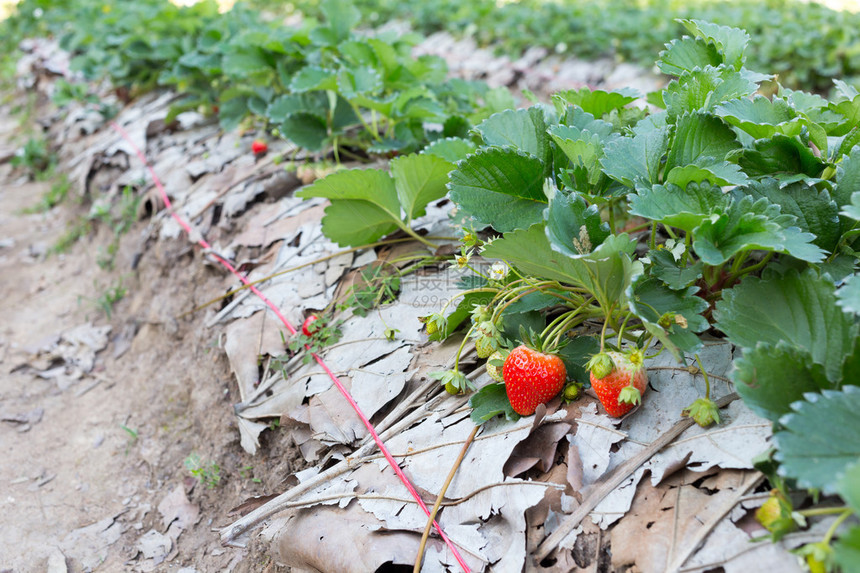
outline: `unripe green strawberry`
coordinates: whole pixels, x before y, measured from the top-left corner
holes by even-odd
[[[615,366],[607,376],[597,377],[593,368],[589,375],[592,387],[609,415],[613,417],[622,417],[641,401],[641,397],[647,389],[647,373],[643,364],[643,356],[641,351],[637,349],[629,353],[611,352],[606,353]]]
[[[503,374],[506,392],[511,405],[514,411],[519,414],[525,416],[534,414],[537,406],[547,402],[559,394],[563,388],[566,380],[567,374],[565,366],[560,357],[556,355],[537,351],[524,345],[520,345],[510,352],[504,363]]]
[[[445,389],[448,394],[455,395],[459,393],[459,388],[452,382],[448,382],[444,385]]]
[[[756,520],[768,530],[772,535],[774,541],[778,540],[786,534],[796,529],[797,525],[792,516],[793,509],[791,503],[785,495],[779,489],[773,489],[769,498],[758,509],[755,514]]]
[[[496,338],[482,336],[475,340],[476,351],[479,358],[487,358],[498,349],[498,343]]]
[[[567,402],[571,402],[576,400],[579,397],[581,389],[579,384],[574,383],[566,386],[563,391],[564,400]]]
[[[497,350],[488,357],[486,365],[486,370],[489,376],[496,382],[504,382],[502,367],[493,363],[502,363],[503,366],[505,357],[502,352]]]

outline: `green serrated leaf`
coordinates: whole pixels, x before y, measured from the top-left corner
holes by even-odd
[[[338,43],[348,38],[352,30],[357,26],[361,19],[361,12],[355,7],[351,1],[341,0],[323,0],[320,3],[320,9],[324,16],[327,24],[327,28],[332,31],[332,43]]]
[[[297,93],[316,90],[337,90],[337,75],[335,71],[317,66],[310,65],[305,67],[295,74],[292,79],[289,86],[291,91]]]
[[[837,489],[839,494],[851,509],[858,515],[860,515],[860,458],[858,461],[848,466],[845,471],[839,478],[837,484]]]
[[[776,346],[780,341],[808,352],[814,363],[823,366],[829,381],[841,380],[844,357],[853,353],[858,329],[852,316],[845,313],[837,306],[833,283],[827,278],[818,277],[812,270],[800,274],[791,270],[782,276],[775,276],[765,279],[749,277],[730,290],[723,291],[723,299],[717,302],[715,315],[718,328],[724,332],[734,344],[744,348],[754,348],[760,343]]]
[[[668,148],[669,128],[661,128],[638,133],[632,137],[620,138],[607,144],[604,150],[604,156],[600,160],[605,173],[610,177],[626,186],[632,188],[642,184],[648,186],[658,183],[660,170],[661,162]]]
[[[839,539],[833,544],[833,562],[845,572],[852,571],[860,571],[860,527],[854,525],[846,534],[840,535]]]
[[[565,365],[569,379],[583,384],[589,382],[589,374],[585,367],[590,358],[599,351],[599,342],[596,337],[586,336],[577,336],[571,340],[560,349],[558,353]]]
[[[407,224],[414,219],[423,215],[427,204],[444,196],[447,192],[448,174],[454,167],[452,163],[434,155],[421,155],[413,154],[392,159],[390,163],[391,174],[394,179],[398,197],[400,204],[405,212]]]
[[[471,420],[477,425],[481,425],[487,421],[501,414],[505,416],[507,420],[514,421],[518,420],[519,416],[513,409],[506,394],[505,385],[502,383],[492,383],[483,387],[470,398],[469,404],[472,409],[470,416]]]
[[[679,78],[671,81],[661,95],[661,99],[670,117],[674,117],[696,111],[709,111],[722,102],[746,97],[755,93],[758,88],[757,84],[747,78],[740,72],[727,68],[707,67],[689,72],[683,72]]]
[[[835,179],[836,183],[836,188],[833,192],[833,198],[839,207],[844,207],[850,203],[854,205],[854,199],[853,195],[860,190],[860,145],[853,147],[850,152],[842,160],[838,165]],[[859,218],[848,215],[855,219]]]
[[[608,92],[603,90],[593,90],[587,86],[576,90],[567,90],[558,92],[552,96],[557,108],[561,105],[562,109],[569,105],[577,106],[587,113],[596,118],[601,118],[604,114],[623,107],[642,96],[638,91],[628,88]]]
[[[860,279],[858,274],[854,274],[846,279],[843,285],[836,292],[837,299],[836,303],[846,312],[852,313],[856,315],[860,314]]]
[[[591,114],[578,107],[569,106],[561,111],[562,117],[558,126],[552,126],[549,131],[554,131],[558,127],[562,127],[566,128],[558,132],[560,137],[573,140],[579,139],[581,134],[585,132],[598,135],[602,141],[607,141],[620,135],[614,132],[614,128],[612,124],[597,118]]]
[[[347,99],[352,99],[359,95],[373,95],[382,90],[383,86],[382,76],[373,68],[366,66],[360,66],[353,68],[343,68],[338,71],[336,76],[337,88],[342,96]]]
[[[743,29],[719,25],[702,20],[691,20],[679,19],[678,21],[692,34],[715,44],[723,54],[725,63],[739,70],[744,63],[744,51],[751,38]]]
[[[785,133],[794,129],[787,127],[789,123],[799,121],[797,114],[787,102],[781,98],[775,98],[771,100],[761,95],[757,95],[752,99],[741,98],[725,102],[717,106],[714,113],[730,124],[735,126],[750,134],[753,138],[758,139],[768,138],[777,133]]]
[[[630,310],[645,323],[651,326],[648,330],[654,332],[658,329],[665,332],[666,337],[673,345],[686,352],[694,352],[701,347],[701,342],[695,334],[706,330],[709,326],[707,320],[700,314],[708,308],[708,302],[695,294],[700,289],[694,286],[683,290],[673,290],[664,285],[657,278],[647,278],[640,275],[631,287],[628,297]],[[673,313],[684,317],[687,324],[686,328],[674,321],[670,322],[668,326],[658,324],[665,313]]]
[[[794,216],[796,224],[801,231],[811,233],[815,236],[813,243],[826,251],[832,251],[840,237],[840,227],[837,206],[826,190],[821,191],[803,182],[799,182],[788,185],[782,185],[774,178],[765,178],[735,191],[737,198],[744,194],[756,199],[764,197],[772,204],[780,207],[781,213]]]
[[[690,232],[713,214],[721,212],[730,205],[730,197],[722,192],[720,188],[706,181],[700,184],[691,183],[685,189],[671,184],[640,187],[635,194],[630,195],[630,213]]]
[[[582,197],[575,195],[569,195],[556,191],[550,199],[548,208],[545,213],[547,236],[553,249],[564,254],[573,256],[589,254],[610,235],[608,224],[602,222],[600,213],[596,205],[589,206]]]
[[[704,165],[691,165],[675,167],[666,175],[666,183],[675,185],[681,188],[685,188],[692,183],[712,182],[718,185],[744,185],[749,183],[749,177],[743,173],[738,165],[724,161],[707,161],[711,158],[703,158]]]
[[[702,276],[703,264],[701,261],[697,261],[693,264],[682,268],[668,249],[655,249],[648,252],[648,256],[652,263],[651,270],[651,275],[661,280],[665,285],[674,290],[683,290],[690,286],[692,283]]]
[[[660,53],[660,58],[657,62],[657,66],[664,74],[679,76],[685,71],[692,71],[696,68],[703,68],[707,66],[717,66],[723,63],[723,57],[716,46],[700,38],[685,37],[673,40],[665,46],[668,48]]]
[[[318,151],[323,148],[328,138],[328,129],[324,118],[315,114],[306,112],[300,112],[291,114],[285,118],[281,125],[280,129],[283,136],[297,145],[305,149],[312,151]]]
[[[735,360],[735,370],[732,378],[738,392],[744,400],[745,404],[761,416],[776,422],[781,416],[790,411],[790,406],[793,402],[803,399],[804,394],[834,388],[833,384],[828,381],[822,365],[814,363],[812,357],[806,350],[792,346],[784,341],[780,341],[774,345],[770,343],[760,343],[753,348],[745,348],[741,357]]]
[[[273,70],[264,54],[258,50],[243,51],[228,53],[224,55],[222,65],[223,71],[226,75],[235,77],[244,78],[248,77],[253,74]]]
[[[785,415],[779,420],[784,430],[775,433],[773,438],[777,448],[776,459],[781,462],[780,474],[796,478],[800,487],[815,488],[828,495],[836,492],[837,477],[860,458],[860,442],[856,438],[860,433],[860,386],[845,386],[839,391],[825,390],[820,394],[807,394],[806,400],[795,402],[792,406],[793,412]]]
[[[574,168],[583,168],[587,173],[588,184],[592,186],[597,184],[603,174],[599,160],[603,155],[603,143],[600,136],[586,131],[581,131],[565,125],[557,125],[547,130],[551,137],[556,144],[571,162]]]
[[[625,292],[632,278],[632,262],[630,258],[635,247],[635,241],[625,234],[611,235],[590,254],[576,257],[566,256],[552,249],[543,224],[535,224],[528,229],[511,232],[487,245],[482,252],[485,257],[503,259],[527,274],[581,287],[591,293],[604,309],[625,304]]]
[[[394,181],[386,172],[375,169],[355,169],[346,171],[339,171],[319,180],[297,192],[296,196],[304,198],[320,197],[332,200],[323,219],[323,232],[328,238],[342,246],[358,246],[373,242],[397,229],[401,225],[400,206]]]
[[[724,263],[740,252],[756,249],[760,249],[788,254],[796,258],[810,262],[821,262],[824,258],[824,252],[812,243],[814,236],[810,233],[805,233],[795,226],[793,217],[777,220],[779,214],[778,209],[769,209],[770,205],[766,199],[753,200],[751,196],[743,196],[740,200],[732,202],[729,208],[718,216],[705,220],[694,230],[693,248],[705,264],[716,265]],[[784,221],[786,226],[780,225]]]
[[[232,131],[236,129],[241,121],[248,113],[247,96],[242,97],[240,96],[224,101],[222,100],[219,105],[220,109],[218,115],[219,123],[223,130],[228,131]]]
[[[670,173],[673,168],[691,165],[704,166],[724,162],[725,157],[740,146],[731,128],[717,118],[700,112],[696,112],[679,117],[677,121],[674,139],[666,160],[666,172]]]
[[[475,127],[487,146],[510,146],[541,160],[544,165],[548,164],[551,154],[546,121],[542,109],[536,106],[528,109],[508,110],[494,114]]]
[[[449,137],[443,139],[437,140],[425,147],[422,153],[439,157],[451,163],[456,163],[476,151],[476,145],[472,142],[465,139],[454,137]]]
[[[543,219],[543,211],[548,201],[543,191],[544,178],[544,165],[539,159],[511,148],[490,147],[480,150],[459,163],[450,176],[449,190],[451,199],[483,225],[490,225],[498,231],[505,232],[520,228],[526,228]]]
[[[738,163],[745,172],[752,177],[772,175],[773,176],[798,174],[813,178],[820,177],[826,165],[825,161],[815,155],[813,151],[796,137],[791,137],[781,134],[776,134],[770,139],[764,139],[756,141],[753,149],[744,149],[737,159]]]

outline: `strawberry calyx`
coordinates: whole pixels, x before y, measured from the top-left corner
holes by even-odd
[[[630,385],[623,388],[618,395],[618,403],[621,404],[623,403],[637,405],[641,403],[642,396],[640,391],[634,386]]]
[[[611,357],[606,352],[600,352],[600,353],[593,355],[585,366],[586,370],[592,373],[596,379],[601,379],[609,375],[615,369],[615,365]]]
[[[561,349],[570,340],[566,339],[561,341],[552,341],[536,333],[529,328],[528,332],[522,324],[519,328],[520,339],[524,345],[531,349],[544,354],[553,355],[557,355]]]
[[[682,415],[693,419],[700,427],[706,427],[714,423],[719,424],[720,420],[719,410],[715,402],[707,398],[701,398],[696,400],[687,408],[683,410]]]

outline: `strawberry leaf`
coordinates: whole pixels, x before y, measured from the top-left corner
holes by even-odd
[[[795,224],[795,217],[788,215],[779,215],[779,206],[771,205],[764,198],[754,201],[752,197],[744,196],[739,200],[733,201],[725,213],[704,220],[693,232],[693,248],[704,263],[711,265],[718,265],[727,261],[742,251],[758,249],[784,253],[809,262],[821,262],[824,258],[824,252],[811,242],[815,237],[811,234],[802,232]]]
[[[695,281],[702,276],[703,264],[700,260],[682,269],[677,261],[668,249],[655,249],[648,252],[648,257],[652,263],[650,271],[651,275],[659,279],[668,287],[673,290],[684,290]]]
[[[737,162],[747,174],[754,177],[772,175],[781,180],[787,175],[801,174],[811,178],[819,177],[825,167],[825,162],[814,154],[814,152],[797,137],[791,137],[781,134],[776,134],[770,139],[757,140],[752,149],[745,149],[739,153]]]
[[[620,138],[607,144],[601,161],[605,174],[628,187],[635,187],[639,185],[649,186],[658,182],[662,158],[668,149],[669,128],[658,128],[653,130],[643,131],[631,137]]]
[[[787,345],[809,353],[812,363],[823,366],[825,375],[830,382],[842,380],[845,357],[855,353],[855,340],[859,333],[853,317],[837,306],[833,283],[826,277],[818,277],[811,269],[801,274],[791,270],[782,276],[763,278],[749,277],[732,289],[723,291],[723,299],[716,304],[717,327],[725,333],[733,343],[746,349],[753,349],[760,343],[776,346],[782,341]],[[769,361],[762,361],[759,368],[770,368]]]
[[[423,215],[427,204],[444,196],[447,192],[448,173],[453,168],[453,164],[437,156],[424,154],[420,155],[415,154],[395,158],[390,163],[390,168],[395,184],[398,199],[406,214],[407,224],[414,219]]]
[[[577,90],[567,90],[558,92],[552,96],[553,101],[559,111],[569,105],[576,106],[595,118],[599,118],[616,109],[620,109],[642,96],[636,89],[628,88],[607,92],[603,90],[593,90],[588,87],[584,87]]]
[[[726,68],[708,67],[683,73],[679,78],[669,82],[661,97],[669,115],[673,117],[696,111],[709,111],[722,102],[746,97],[756,92],[758,85],[739,72]]]
[[[756,199],[764,197],[772,204],[779,206],[782,214],[792,215],[796,218],[794,222],[801,230],[815,235],[814,244],[827,251],[832,251],[840,237],[840,227],[837,206],[825,189],[821,191],[804,182],[798,182],[787,185],[780,185],[778,181],[772,178],[765,178],[736,191],[736,196],[748,195]]]
[[[837,299],[836,304],[840,306],[845,312],[849,312],[856,315],[860,313],[860,278],[858,278],[858,274],[854,274],[846,279],[843,285],[836,293]]]
[[[695,112],[678,118],[676,126],[674,141],[666,159],[665,172],[670,173],[674,167],[714,163],[724,160],[726,155],[740,146],[733,131],[718,118],[701,112]]]
[[[599,351],[599,342],[596,337],[584,336],[578,336],[558,350],[558,354],[561,358],[565,365],[569,379],[585,384],[589,381],[589,375],[586,369],[586,365],[591,357]]]
[[[322,149],[328,139],[328,132],[325,117],[308,112],[299,112],[290,114],[281,122],[280,129],[283,136],[290,141],[303,148],[312,151],[318,151]]]
[[[511,421],[515,421],[519,419],[519,415],[514,411],[507,396],[504,383],[492,383],[483,387],[470,398],[469,404],[472,409],[470,416],[471,420],[477,425],[481,425],[485,422],[495,417],[500,414],[504,414],[505,418]]]
[[[844,207],[850,203],[854,205],[860,205],[860,200],[855,200],[854,194],[860,190],[860,145],[853,147],[848,155],[845,156],[838,166],[835,180],[837,184],[836,190],[833,193],[833,198],[840,207]],[[849,214],[853,219],[860,219],[860,218]]]
[[[475,144],[468,140],[455,137],[446,138],[438,140],[425,147],[423,151],[423,155],[434,155],[443,159],[451,163],[455,163],[465,158],[470,154],[474,153],[476,149]]]
[[[494,114],[474,128],[481,136],[487,146],[505,147],[509,146],[541,160],[544,165],[549,165],[551,156],[551,150],[547,133],[547,124],[543,110],[538,105],[527,109],[509,110]]]
[[[850,508],[858,515],[860,515],[860,459],[857,462],[850,465],[840,477],[837,484],[837,489],[839,494]]]
[[[356,246],[373,242],[397,229],[400,225],[400,206],[394,181],[386,172],[374,169],[356,170],[335,172],[298,192],[296,196],[304,198],[319,197],[330,199],[332,203],[326,209],[323,221],[323,232],[328,238],[342,246]]]
[[[735,360],[736,369],[733,375],[735,386],[747,406],[761,416],[776,422],[783,415],[789,412],[792,403],[802,399],[806,393],[835,388],[833,384],[828,381],[822,365],[814,363],[811,355],[805,350],[781,341],[775,345],[768,343],[760,343],[753,348],[745,349],[743,355]]]
[[[668,75],[680,76],[685,71],[691,71],[697,68],[703,68],[707,66],[717,66],[723,63],[723,58],[715,45],[711,44],[700,38],[685,37],[673,40],[665,46],[668,48],[660,53],[660,58],[656,64],[661,71]]]
[[[860,442],[856,438],[860,433],[860,386],[845,386],[841,391],[826,390],[819,394],[808,394],[805,400],[792,403],[793,412],[785,415],[780,420],[783,430],[775,433],[773,438],[777,448],[775,459],[781,462],[780,473],[797,479],[800,487],[815,488],[827,494],[835,493],[838,477],[860,458]]]
[[[497,230],[503,232],[526,228],[542,219],[547,200],[543,189],[545,165],[534,156],[508,148],[491,147],[480,150],[459,163],[456,170],[451,173],[449,187],[451,199],[483,225],[490,225]]]
[[[799,119],[796,113],[786,101],[781,98],[776,97],[772,100],[757,94],[753,99],[741,98],[726,102],[716,107],[715,113],[728,123],[741,129],[756,139],[769,138],[778,133],[796,134],[799,129]]]
[[[744,30],[738,28],[723,26],[702,20],[688,19],[677,19],[694,37],[702,38],[716,46],[723,55],[726,64],[740,70],[745,59],[744,52],[751,38]]]
[[[677,349],[689,352],[696,352],[702,345],[696,333],[706,330],[709,326],[707,320],[700,314],[708,308],[708,303],[702,298],[694,294],[700,289],[694,286],[683,291],[670,289],[655,278],[646,278],[640,275],[628,291],[629,308],[633,314],[641,319],[646,329],[658,337],[676,357],[680,357]],[[686,328],[670,317],[674,315],[681,316],[686,324]],[[663,324],[663,316],[667,316],[667,324]]]
[[[575,256],[587,254],[591,252],[604,241],[610,234],[608,225],[602,221],[596,205],[588,206],[583,198],[575,194],[568,195],[556,190],[550,199],[548,207],[545,212],[547,236],[553,249],[563,254]]]
[[[643,187],[638,188],[636,194],[630,195],[630,213],[687,231],[691,232],[713,213],[725,210],[729,205],[731,198],[722,192],[721,188],[706,181],[701,183],[689,183],[685,189],[672,184]]]
[[[839,539],[833,544],[833,560],[836,565],[840,566],[842,571],[855,571],[860,570],[860,527],[854,525],[847,533],[840,535]],[[855,475],[854,479],[860,481]],[[855,512],[859,511],[855,509]]]
[[[627,234],[611,235],[591,253],[583,256],[566,256],[554,250],[547,237],[544,224],[535,224],[528,229],[511,232],[487,245],[481,254],[490,258],[504,259],[525,274],[551,279],[583,288],[593,295],[603,309],[625,303],[625,292],[633,274],[631,257],[636,243]]]

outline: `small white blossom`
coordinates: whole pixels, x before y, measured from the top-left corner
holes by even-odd
[[[489,274],[490,279],[498,281],[503,280],[507,275],[509,271],[509,267],[505,262],[501,261],[497,261],[492,264]]]

